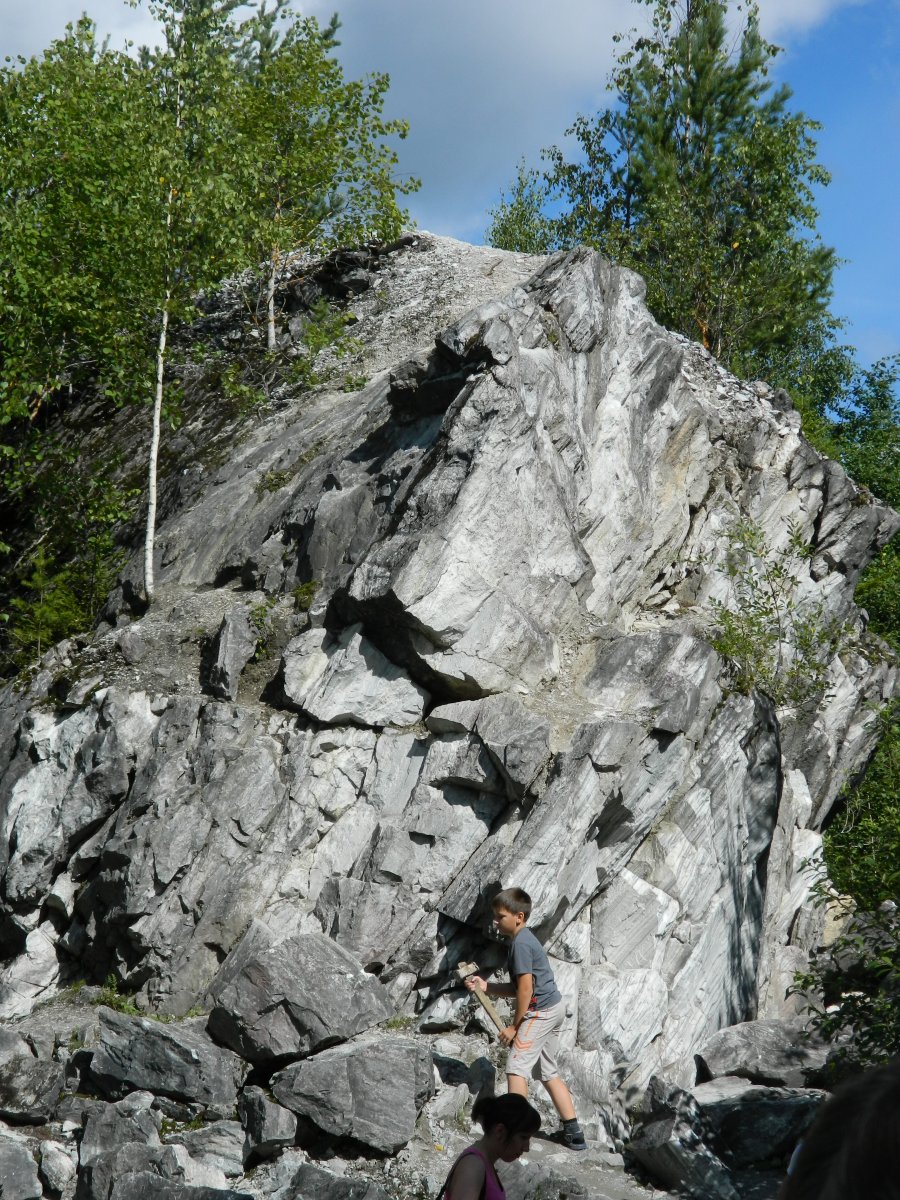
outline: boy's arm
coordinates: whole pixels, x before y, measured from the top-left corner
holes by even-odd
[[[512,983],[487,982],[481,976],[474,975],[466,977],[464,984],[468,990],[473,991],[477,989],[488,995],[510,998],[516,996],[516,988]]]

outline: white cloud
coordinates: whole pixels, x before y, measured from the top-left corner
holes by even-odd
[[[422,178],[422,191],[410,199],[410,208],[423,226],[472,238],[481,235],[470,214],[485,211],[511,180],[520,157],[536,165],[542,148],[562,140],[564,131],[579,111],[591,112],[601,105],[614,55],[613,33],[647,20],[648,9],[624,0],[462,0],[298,0],[299,8],[326,21],[336,7],[342,19],[340,55],[349,76],[357,77],[376,70],[390,73],[389,113],[410,120],[410,137],[401,146],[401,171]],[[155,31],[145,6],[133,9],[120,0],[42,0],[40,7],[17,0],[0,0],[5,52],[37,53],[87,6],[102,33],[110,32],[115,47],[127,37],[139,43],[155,40]],[[805,31],[839,7],[867,0],[760,0],[765,32],[774,37]]]
[[[760,0],[760,18],[762,31],[767,37],[775,39],[808,32],[828,19],[832,14],[841,9],[866,5],[873,0]]]
[[[38,3],[30,3],[26,0],[0,0],[0,57],[20,55],[27,57],[40,54],[54,39],[64,35],[66,25],[77,21],[85,10],[95,20],[101,39],[108,34],[112,48],[121,49],[128,39],[140,44],[154,41],[156,27],[145,6],[131,8],[122,0],[98,0],[97,4],[88,0],[42,0]]]

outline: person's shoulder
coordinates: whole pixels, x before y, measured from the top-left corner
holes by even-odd
[[[513,939],[512,948],[517,957],[526,956],[533,960],[538,956],[545,954],[543,947],[538,939],[526,926]]]
[[[484,1156],[474,1147],[469,1147],[460,1154],[453,1172],[454,1183],[458,1183],[466,1179],[480,1182],[486,1174],[486,1165]]]
[[[543,950],[543,945],[531,929],[527,925],[520,931],[519,938],[525,936],[526,940],[525,944]]]

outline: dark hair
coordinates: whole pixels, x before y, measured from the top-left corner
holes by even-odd
[[[496,1126],[502,1124],[509,1133],[535,1133],[540,1129],[541,1119],[539,1113],[523,1096],[513,1093],[506,1093],[499,1096],[485,1095],[477,1099],[472,1110],[472,1119],[480,1124],[486,1134]]]
[[[792,1170],[780,1194],[780,1200],[900,1200],[900,1058],[887,1065],[868,1071],[841,1086],[819,1111],[811,1127],[804,1136]]]
[[[492,904],[493,909],[501,908],[513,914],[522,912],[526,920],[530,916],[532,904],[531,897],[522,889],[515,887],[510,887],[502,890],[493,897]]]

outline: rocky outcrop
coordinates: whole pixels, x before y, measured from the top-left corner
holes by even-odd
[[[282,1106],[312,1121],[320,1130],[337,1137],[349,1137],[383,1153],[395,1152],[412,1139],[417,1115],[433,1089],[431,1056],[419,1042],[388,1036],[377,1041],[327,1050],[286,1068],[273,1077],[272,1093]]]
[[[241,674],[257,647],[257,634],[251,624],[249,614],[245,606],[236,604],[225,616],[210,649],[211,660],[206,679],[207,689],[212,695],[228,700],[235,700]],[[130,643],[130,654],[134,655],[134,645]]]
[[[146,1090],[178,1100],[197,1103],[210,1110],[224,1115],[233,1111],[246,1071],[245,1064],[232,1052],[213,1043],[205,1031],[205,1021],[199,1019],[171,1026],[101,1008],[99,1046],[90,1061],[90,1080],[101,1092],[114,1096],[137,1090]]]
[[[354,378],[282,398],[234,433],[223,458],[206,457],[208,412],[189,413],[172,452],[159,521],[157,600],[146,613],[135,602],[139,555],[126,570],[95,637],[62,644],[0,696],[0,1016],[20,1021],[70,981],[114,979],[149,1014],[183,1017],[211,999],[212,1017],[170,1024],[104,1011],[78,1059],[51,1038],[38,1057],[57,1059],[108,1102],[145,1089],[189,1119],[244,1125],[244,1153],[262,1162],[305,1129],[391,1153],[410,1139],[432,1084],[415,1041],[385,1039],[382,1074],[366,1032],[394,1007],[433,1032],[466,1025],[452,973],[463,956],[494,970],[504,952],[483,937],[491,896],[504,884],[526,887],[570,1008],[564,1065],[593,1136],[621,1146],[628,1131],[622,1103],[660,1073],[682,1089],[696,1085],[696,1056],[721,1029],[758,1018],[791,1018],[787,987],[819,933],[807,865],[820,857],[820,831],[848,775],[863,765],[874,743],[872,712],[896,687],[892,666],[868,647],[851,598],[858,574],[898,521],[802,439],[798,416],[765,386],[733,379],[701,348],[663,331],[646,312],[641,280],[583,249],[538,260],[414,234],[401,243],[306,267],[289,294],[296,309],[323,292],[342,295],[356,320]],[[761,691],[743,695],[711,642],[712,603],[736,604],[726,561],[729,528],[750,519],[773,549],[803,538],[794,598],[802,610],[848,624],[823,686],[801,706],[779,707]],[[137,1196],[149,1171],[177,1195],[206,1187],[200,1171],[138,1139],[116,1149]],[[328,943],[334,962],[303,979],[290,972],[303,948]],[[240,335],[225,292],[205,331],[227,344]],[[671,1159],[675,1122],[661,1114],[647,1154]],[[404,1081],[384,1105],[372,1072]],[[277,1065],[274,1099],[257,1093]]]
[[[207,1027],[215,1038],[255,1064],[295,1058],[315,1052],[346,1039],[390,1017],[394,1010],[387,993],[375,978],[364,973],[352,955],[321,934],[305,934],[274,944],[269,929],[256,921],[224,962],[209,991],[213,1004]]]
[[[699,1082],[726,1076],[743,1078],[753,1083],[796,1088],[811,1086],[827,1062],[828,1044],[805,1032],[801,1021],[778,1021],[762,1019],[729,1027],[718,1032],[699,1048],[695,1056]]]

